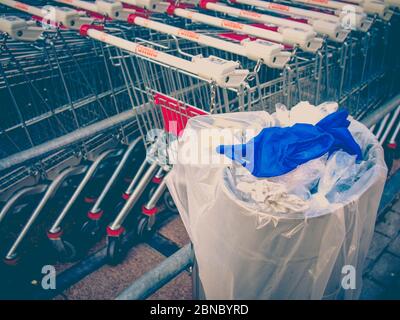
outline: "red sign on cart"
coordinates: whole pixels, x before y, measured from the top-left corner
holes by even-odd
[[[155,104],[161,107],[162,116],[164,121],[165,129],[166,132],[171,133],[177,136],[181,136],[189,118],[191,118],[195,116],[208,114],[206,111],[184,103],[173,98],[162,94],[154,94],[154,100]]]

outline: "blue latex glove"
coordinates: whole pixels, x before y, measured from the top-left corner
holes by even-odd
[[[348,113],[344,110],[340,110],[327,116],[315,125],[307,124],[296,124],[290,127],[272,127],[263,129],[258,135],[245,144],[233,145],[221,145],[217,147],[217,152],[225,155],[233,160],[238,162],[250,171],[255,177],[270,177],[282,175],[296,168],[300,165],[311,160],[341,149],[353,155],[357,155],[357,160],[362,160],[362,155],[361,150],[348,129],[350,123],[347,119]]]
[[[350,122],[347,118],[349,113],[345,110],[340,110],[331,114],[330,114],[318,122],[316,125],[325,131],[331,134],[334,138],[334,144],[329,150],[329,154],[333,153],[333,152],[338,150],[342,150],[352,155],[356,155],[356,161],[362,161],[362,153],[361,149],[357,143],[354,139],[351,133],[348,129]]]

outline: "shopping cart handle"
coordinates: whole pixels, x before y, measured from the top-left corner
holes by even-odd
[[[350,29],[344,29],[341,25],[340,23],[330,22],[332,21],[320,20],[314,20],[312,23],[313,28],[317,33],[326,35],[328,36],[330,40],[332,40],[336,42],[344,42],[350,32]]]
[[[253,41],[248,38],[241,41],[241,45],[245,47],[247,56],[252,59],[257,60],[262,60],[264,64],[272,68],[277,68],[282,69],[286,64],[290,60],[291,56],[290,52],[284,51],[284,46],[260,39]]]
[[[129,15],[135,12],[134,10],[130,9],[124,9],[122,3],[120,2],[116,2],[112,0],[96,0],[95,3],[98,12],[112,19],[125,21],[127,20]]]
[[[124,3],[124,7],[132,8],[137,9],[135,8],[140,8],[149,10],[153,11],[154,7],[161,1],[159,0],[119,0]]]
[[[335,15],[339,16],[340,21],[343,27],[348,28],[346,29],[357,30],[363,32],[367,32],[370,28],[371,27],[373,22],[372,20],[368,18],[366,14],[362,12],[355,12],[348,10],[344,10],[344,9],[340,11],[335,11]]]
[[[362,3],[362,7],[366,13],[372,14],[376,14],[382,19],[386,21],[388,21],[392,18],[393,14],[393,12],[384,2],[373,0],[366,0]]]
[[[239,87],[243,85],[249,73],[249,70],[243,69],[238,69],[240,66],[238,62],[231,61],[225,60],[212,55],[208,57],[198,56],[193,57],[192,61],[195,67],[195,73],[199,76],[216,82],[218,86],[224,87],[228,87],[235,88]]]
[[[400,0],[384,0],[384,3],[388,5],[388,6],[400,8]]]
[[[79,30],[80,35],[86,37],[88,32],[88,30],[93,29],[100,31],[102,31],[104,30],[104,26],[101,25],[97,25],[85,24],[81,26]]]
[[[216,3],[219,1],[217,0],[186,0],[186,2],[196,5],[200,6],[199,7],[203,9],[207,9],[207,3]]]
[[[289,43],[293,45],[298,45],[303,51],[314,53],[322,47],[324,41],[322,38],[316,37],[316,33],[312,31],[307,31],[289,28],[281,27],[277,29],[282,35],[285,43]]]
[[[175,6],[173,3],[161,1],[157,1],[151,6],[153,7],[149,8],[152,12],[161,13],[166,13],[170,15],[173,15],[176,8],[180,7],[180,5]],[[142,7],[145,8],[146,10],[146,7]]]
[[[76,10],[66,7],[57,7],[49,6],[42,9],[46,12],[42,15],[43,21],[47,20],[51,22],[55,22],[57,25],[66,27],[66,28],[75,30],[79,30],[82,25],[87,24],[91,24],[94,20],[90,18],[84,17]]]
[[[2,16],[0,19],[0,31],[8,34],[12,38],[16,40],[29,41],[35,41],[41,36],[43,32],[43,28],[37,27],[34,21],[27,21],[18,17],[14,16]]]

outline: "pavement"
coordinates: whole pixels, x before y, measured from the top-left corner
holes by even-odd
[[[369,252],[364,266],[363,275],[363,287],[360,299],[366,300],[377,299],[400,299],[400,198],[384,215],[381,219],[377,222]]]
[[[122,263],[116,266],[111,266],[105,265],[87,276],[77,283],[66,290],[55,299],[59,300],[65,299],[70,300],[103,300],[114,299],[136,279],[159,264],[166,257],[156,250],[147,244],[140,244],[132,248]],[[183,272],[176,278],[150,297],[148,299],[161,299],[172,300],[191,299],[192,295],[191,275],[187,272]],[[165,225],[159,230],[159,234],[170,240],[181,247],[190,242],[189,238],[179,217],[177,217]]]

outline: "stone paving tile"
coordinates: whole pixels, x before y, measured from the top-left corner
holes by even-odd
[[[400,283],[400,258],[393,255],[389,253],[384,253],[380,258],[375,264],[370,272],[370,276],[379,283],[384,286],[390,287],[395,286]]]
[[[383,287],[373,281],[369,279],[365,279],[364,278],[363,283],[362,291],[360,296],[360,300],[373,300],[382,299],[382,297],[385,291]]]
[[[390,238],[386,236],[376,232],[374,232],[374,233],[367,257],[373,260],[377,259],[378,257],[386,247],[389,243],[391,240]]]
[[[72,300],[102,300],[115,299],[119,293],[120,293],[136,279],[159,264],[159,263],[166,258],[145,244],[140,244],[129,252],[125,260],[120,264],[116,266],[110,266],[106,265],[92,273],[65,291],[63,293],[65,298]]]
[[[400,257],[400,233],[390,244],[388,248],[388,251]]]
[[[393,237],[399,232],[400,228],[400,214],[396,212],[392,211],[389,211],[384,217],[382,221],[378,223],[375,229],[375,231],[377,231],[387,236],[392,238]]]
[[[372,269],[374,265],[375,261],[376,260],[367,257],[364,263],[363,270],[363,275],[365,275],[369,273]]]
[[[394,212],[400,213],[400,199],[392,206],[391,210],[396,211]]]
[[[189,243],[190,241],[189,237],[182,221],[179,217],[177,217],[170,222],[168,223],[159,230],[159,233],[177,244],[182,247]]]

